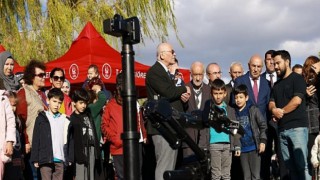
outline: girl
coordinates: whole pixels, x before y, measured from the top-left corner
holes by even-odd
[[[11,157],[13,153],[13,145],[16,141],[15,120],[14,114],[10,105],[10,103],[7,97],[4,93],[5,93],[5,90],[0,90],[0,180],[3,180],[4,168],[5,163],[11,161]]]
[[[24,143],[21,143],[22,127],[21,122],[19,118],[15,113],[16,109],[16,105],[18,101],[17,99],[17,95],[14,91],[10,91],[6,93],[9,100],[12,109],[15,116],[16,134],[16,143],[13,147],[12,162],[9,162],[5,164],[5,170],[4,179],[15,179],[19,180],[24,178],[22,173],[23,169],[23,160],[22,162],[23,157],[22,153],[22,149],[21,145]]]

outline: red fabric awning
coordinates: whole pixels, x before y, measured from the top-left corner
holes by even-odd
[[[49,74],[52,69],[56,67],[59,67],[65,70],[66,77],[70,82],[72,84],[82,84],[87,77],[87,70],[90,65],[94,64],[98,66],[101,77],[104,83],[109,84],[115,84],[116,80],[116,75],[122,70],[121,55],[117,50],[113,49],[97,31],[90,21],[88,22],[76,40],[72,44],[69,50],[61,57],[46,63],[47,71],[47,78],[46,85],[49,86]],[[135,81],[136,86],[145,86],[145,77],[148,70],[151,67],[135,61],[134,63]],[[190,75],[189,70],[185,69],[178,69],[183,74],[185,83],[190,81]],[[17,65],[14,71],[17,72],[22,72],[24,68]]]

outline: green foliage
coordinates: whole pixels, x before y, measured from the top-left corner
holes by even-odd
[[[121,14],[124,18],[136,16],[140,19],[142,35],[142,40],[145,38],[158,39],[164,42],[168,36],[168,27],[172,27],[176,31],[177,29],[173,12],[174,0],[47,0],[46,5],[46,10],[42,5],[40,0],[0,0],[0,43],[14,55],[14,58],[18,60],[19,64],[24,65],[32,59],[38,59],[46,61],[58,58],[66,52],[69,48],[76,35],[78,35],[87,22],[91,21],[96,28],[111,45],[118,45],[119,39],[103,34],[103,20],[113,17],[115,13]]]

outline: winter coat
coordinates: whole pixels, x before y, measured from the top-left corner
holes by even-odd
[[[6,142],[11,141],[15,144],[16,140],[15,116],[12,110],[12,108],[8,99],[7,96],[4,95],[5,91],[4,90],[0,90],[0,153],[3,161],[8,161],[3,158],[7,158],[2,156],[4,156],[4,150],[6,143]]]
[[[33,162],[38,162],[39,164],[40,165],[48,163],[53,163],[53,158],[54,160],[53,154],[52,139],[51,132],[51,128],[49,120],[44,111],[43,111],[39,113],[35,123],[32,142],[33,142],[31,150],[31,154],[30,161]],[[64,132],[62,132],[64,137],[64,152],[65,162],[69,162],[67,155],[67,135],[70,122],[69,120],[66,120],[64,126]],[[67,117],[63,114],[61,116]]]

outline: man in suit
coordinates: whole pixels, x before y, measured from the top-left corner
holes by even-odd
[[[146,81],[147,95],[149,100],[154,99],[155,95],[159,98],[166,98],[170,102],[171,106],[181,112],[184,111],[183,107],[183,103],[187,102],[190,96],[190,88],[186,86],[175,86],[174,82],[171,79],[168,70],[169,65],[174,64],[176,55],[171,45],[167,43],[161,43],[157,49],[157,62],[151,67],[147,73],[146,77]],[[155,147],[155,153],[157,164],[156,166],[155,177],[156,180],[163,180],[163,173],[168,170],[174,170],[176,162],[177,154],[177,150],[173,150],[169,145],[167,141],[162,137],[156,129],[152,127],[150,122],[148,122],[147,127],[148,134],[152,135],[152,139]]]
[[[222,74],[220,66],[216,63],[211,63],[207,65],[206,72],[208,80],[209,80],[209,86],[210,84],[210,83],[214,81],[215,79],[219,79],[221,78],[221,74]]]
[[[269,102],[270,94],[270,89],[267,79],[260,75],[263,67],[263,62],[262,58],[258,55],[253,55],[250,59],[248,64],[249,70],[246,74],[235,79],[235,87],[241,84],[243,84],[247,86],[249,95],[249,100],[260,109],[261,112],[265,119],[266,119],[267,107]]]
[[[270,87],[268,82],[266,78],[261,75],[261,73],[263,66],[263,62],[262,58],[258,55],[253,55],[250,59],[248,64],[249,70],[246,74],[235,79],[235,87],[241,84],[243,84],[247,86],[248,90],[249,99],[252,103],[253,104],[257,106],[265,119],[267,119],[268,106],[270,95]],[[266,179],[270,179],[270,170],[269,172],[269,178]],[[268,170],[271,168],[264,168]],[[265,167],[265,165],[264,165],[260,167]],[[262,157],[262,161],[264,160]],[[261,155],[264,156],[264,154]]]
[[[230,96],[232,95],[232,91],[234,87],[234,82],[236,78],[242,76],[243,74],[243,68],[241,63],[237,62],[233,62],[230,67],[230,71],[229,72],[231,79],[229,83],[227,84],[226,85],[227,95],[225,99],[225,103],[226,102],[230,105],[232,105],[232,102],[231,104],[230,99],[233,99]]]
[[[203,63],[197,61],[192,63],[190,70],[192,79],[189,83],[185,84],[191,89],[191,95],[189,99],[188,104],[187,112],[191,112],[195,110],[203,110],[204,108],[205,102],[211,98],[209,85],[208,85],[203,82],[204,74],[205,74],[204,67]],[[185,130],[194,141],[200,148],[205,150],[209,150],[209,128],[205,128],[200,130],[192,128],[186,128]],[[189,160],[194,160],[194,152],[185,144],[183,144],[183,156],[187,162]]]
[[[231,88],[235,87],[234,86],[234,82],[236,78],[242,76],[244,71],[243,70],[242,64],[239,62],[233,62],[230,67],[230,71],[229,72],[231,79],[229,83],[225,85]]]
[[[266,70],[263,74],[262,72],[262,76],[268,80],[270,84],[271,89],[272,88],[274,84],[277,80],[277,75],[275,71],[274,62],[273,58],[272,60],[272,54],[276,51],[272,50],[268,50],[265,54],[265,58],[264,62],[266,67]]]

